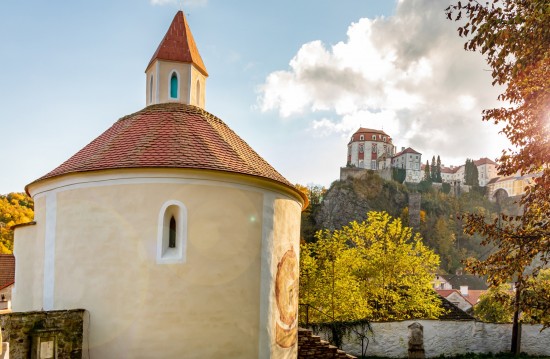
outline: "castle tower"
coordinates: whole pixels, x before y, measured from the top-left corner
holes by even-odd
[[[168,30],[151,59],[145,71],[146,75],[146,104],[148,105],[171,102],[176,102],[205,108],[205,92],[207,72],[184,14],[182,11],[178,11],[173,20]]]

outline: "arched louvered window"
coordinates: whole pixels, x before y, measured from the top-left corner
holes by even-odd
[[[177,72],[172,72],[172,74],[170,80],[170,97],[174,99],[177,99],[178,97],[178,77],[176,73]]]
[[[196,85],[196,105],[199,106],[201,105],[200,99],[201,89],[201,85],[199,80],[197,78]]]
[[[149,91],[149,103],[150,105],[153,101],[153,75],[150,76]]]
[[[186,255],[187,235],[187,210],[184,204],[178,201],[172,200],[166,202],[161,208],[158,219],[157,259],[157,263],[161,264],[176,263],[181,263],[185,262]]]

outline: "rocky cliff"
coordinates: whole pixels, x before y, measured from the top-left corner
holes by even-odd
[[[408,192],[406,187],[393,181],[385,181],[374,173],[369,171],[356,178],[349,178],[343,181],[335,181],[326,193],[318,211],[316,211],[315,220],[318,228],[333,229],[337,229],[355,220],[360,221],[364,220],[368,211],[376,210],[379,211],[386,211],[394,217],[399,217],[402,211],[408,204]]]

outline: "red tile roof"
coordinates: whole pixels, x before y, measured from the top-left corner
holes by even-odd
[[[304,194],[298,190],[261,157],[220,119],[198,107],[177,103],[166,103],[149,106],[133,114],[121,118],[110,128],[58,167],[32,183],[46,179],[72,173],[110,169],[137,168],[177,168],[213,170],[244,174],[269,179],[290,187],[306,200]]]
[[[359,141],[369,141],[386,142],[390,144],[392,143],[392,141],[391,137],[381,130],[365,128],[361,127],[351,136],[350,144],[352,142]],[[377,135],[377,139],[376,140],[372,140],[372,135]],[[364,139],[360,140],[360,135],[364,135]],[[386,136],[386,141],[383,141],[383,136]]]
[[[145,71],[149,68],[156,59],[181,62],[194,64],[200,72],[207,76],[208,76],[205,66],[200,55],[192,34],[187,22],[184,14],[182,11],[178,11],[173,20],[168,30],[149,63]]]
[[[441,169],[441,173],[447,173],[452,174],[457,172],[462,166],[454,167],[453,168],[442,166]]]
[[[488,164],[491,164],[496,165],[496,163],[492,160],[488,158],[484,157],[486,158],[480,158],[479,160],[475,160],[474,163],[477,166]]]
[[[473,306],[476,305],[479,300],[480,296],[487,292],[487,290],[468,290],[468,295],[463,297]]]
[[[399,152],[393,156],[394,158],[404,154],[410,153],[413,154],[422,154],[418,152],[410,147],[409,147],[404,150],[400,152]]]
[[[15,259],[14,255],[8,254],[0,254],[0,290],[14,283],[15,275]]]
[[[460,292],[458,290],[454,289],[435,289],[436,292],[440,295],[446,298],[453,293],[456,293],[460,294]]]

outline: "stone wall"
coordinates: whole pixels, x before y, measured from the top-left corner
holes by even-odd
[[[357,178],[361,177],[364,173],[368,171],[369,170],[361,168],[355,167],[341,167],[340,170],[340,181],[344,181],[351,178]]]
[[[479,353],[491,353],[509,352],[511,344],[512,324],[501,324],[485,323],[474,321],[449,321],[427,320],[380,323],[372,323],[374,338],[369,337],[370,341],[366,353],[371,356],[381,356],[397,358],[407,357],[408,353],[409,331],[408,326],[416,322],[420,323],[423,327],[423,336],[425,353],[426,357],[433,357],[463,354],[470,352]],[[523,324],[522,328],[521,343],[521,351],[531,355],[550,356],[550,330],[540,331],[543,326]],[[345,338],[342,348],[346,352],[356,356],[361,354],[360,340],[352,338]],[[316,333],[323,338],[329,338],[328,333]]]
[[[0,315],[0,325],[2,332],[2,340],[9,343],[9,352],[10,358],[30,358],[33,339],[40,335],[45,335],[56,338],[57,358],[82,359],[83,327],[84,309],[77,309],[75,310],[45,311],[23,312],[17,312]]]

